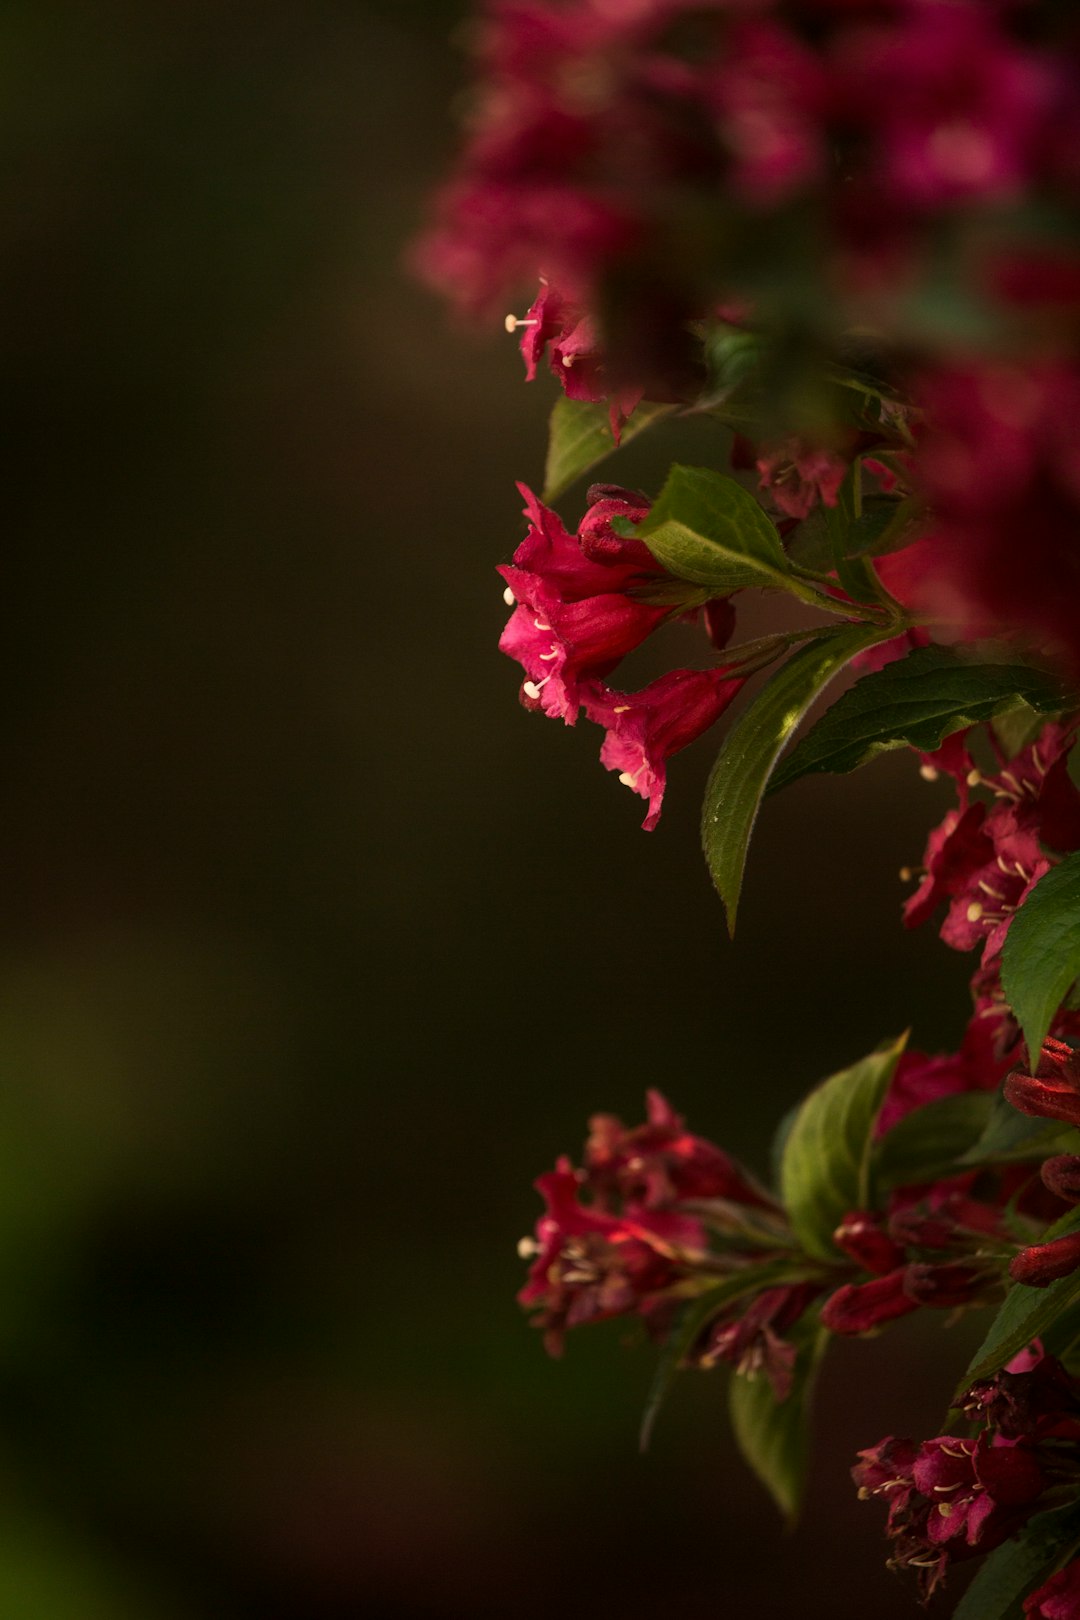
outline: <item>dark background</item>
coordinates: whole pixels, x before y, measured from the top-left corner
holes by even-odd
[[[811,1083],[911,1023],[921,1046],[955,1044],[965,1017],[965,961],[899,926],[897,868],[916,859],[946,800],[895,755],[850,782],[803,784],[767,808],[754,848],[737,947],[730,946],[698,852],[696,822],[709,744],[676,762],[660,830],[640,832],[642,805],[596,765],[599,732],[551,725],[517,707],[518,676],[494,645],[505,615],[494,570],[522,536],[516,478],[540,482],[549,386],[524,387],[511,340],[463,333],[401,265],[428,191],[448,164],[465,66],[451,39],[462,8],[392,0],[107,0],[94,6],[14,0],[1,13],[7,242],[3,326],[8,499],[0,1124],[0,1616],[32,1620],[307,1620],[358,1615],[474,1617],[914,1614],[914,1596],[884,1571],[881,1510],[857,1502],[847,1474],[855,1449],[893,1431],[932,1435],[974,1330],[918,1321],[837,1350],[823,1381],[819,1463],[806,1523],[790,1541],[732,1451],[719,1377],[684,1378],[644,1460],[635,1433],[654,1358],[615,1325],[582,1332],[553,1364],[516,1311],[517,1241],[537,1216],[531,1177],[579,1144],[594,1108],[640,1118],[644,1088],[660,1084],[697,1128],[763,1169],[774,1122]],[[675,439],[629,450],[621,477],[655,487]]]

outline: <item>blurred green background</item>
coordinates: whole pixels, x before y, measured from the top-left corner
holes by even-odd
[[[596,765],[598,731],[549,725],[516,705],[517,674],[495,647],[505,611],[494,571],[522,535],[515,479],[540,480],[550,387],[523,387],[513,343],[464,333],[401,267],[427,193],[448,164],[465,66],[453,39],[463,8],[398,0],[102,0],[94,6],[14,0],[0,12],[7,181],[3,403],[10,460],[2,811],[6,860],[0,1038],[0,1606],[1,1620],[317,1620],[356,1615],[474,1617],[912,1614],[915,1599],[883,1571],[882,1514],[857,1502],[846,1473],[856,1449],[891,1431],[933,1434],[971,1331],[918,1322],[837,1351],[823,1383],[820,1466],[804,1527],[784,1541],[768,1501],[734,1459],[718,1377],[684,1379],[644,1460],[635,1434],[654,1359],[615,1325],[583,1332],[553,1364],[516,1312],[517,1239],[536,1219],[532,1176],[579,1143],[594,1108],[640,1118],[645,1086],[660,1084],[698,1129],[763,1168],[773,1124],[810,1083],[912,1022],[920,1045],[953,1044],[964,1021],[966,962],[898,925],[898,866],[916,858],[946,799],[894,755],[850,783],[804,783],[767,809],[733,949],[700,861],[695,824],[709,745],[676,763],[660,830],[640,833],[641,805]],[[626,478],[655,483],[674,440],[629,451]]]

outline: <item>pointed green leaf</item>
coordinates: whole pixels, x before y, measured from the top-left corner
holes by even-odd
[[[775,526],[752,495],[734,479],[708,469],[674,465],[661,494],[638,530],[657,560],[677,577],[708,587],[717,596],[750,585],[786,587],[790,566]]]
[[[831,1235],[847,1213],[869,1205],[874,1123],[906,1042],[905,1035],[823,1082],[805,1099],[785,1143],[781,1168],[781,1197],[797,1239],[808,1253],[822,1260],[836,1260],[837,1254]]]
[[[1045,1333],[1055,1321],[1080,1300],[1080,1273],[1073,1273],[1041,1289],[1014,1282],[958,1387],[958,1394],[962,1394],[973,1382],[992,1375],[1035,1338]],[[1080,1207],[1070,1211],[1049,1229],[1039,1241],[1046,1242],[1080,1229]]]
[[[762,1374],[752,1377],[737,1374],[732,1377],[729,1390],[729,1405],[734,1434],[742,1455],[773,1498],[790,1527],[797,1520],[804,1493],[810,1453],[810,1414],[814,1386],[828,1337],[815,1319],[805,1320],[787,1335],[798,1344],[792,1391],[784,1402],[777,1402],[768,1378]]]
[[[1002,980],[1005,994],[1023,1030],[1030,1058],[1035,1063],[1056,1011],[1080,973],[1080,852],[1068,856],[1040,879],[1011,922],[1002,956]]]
[[[1046,1579],[1063,1560],[1063,1556],[1080,1541],[1080,1504],[1074,1503],[1037,1515],[1013,1538],[1009,1539],[985,1558],[954,1614],[954,1620],[1020,1620],[1021,1600]]]
[[[937,748],[947,736],[1011,709],[1021,699],[1039,712],[1052,713],[1068,706],[1068,697],[1053,674],[1024,665],[970,660],[948,648],[932,646],[921,648],[858,681],[828,711],[793,751],[773,781],[773,792],[810,773],[851,771],[885,751],[908,745],[926,753]]]
[[[725,906],[731,933],[734,929],[748,845],[762,798],[781,750],[818,694],[851,658],[883,636],[881,631],[860,626],[825,631],[787,661],[774,675],[728,733],[709,778],[703,809],[702,834],[704,851],[714,883]]]
[[[897,1122],[877,1146],[874,1164],[874,1183],[879,1190],[940,1179],[956,1167],[963,1157],[982,1136],[994,1109],[995,1097],[988,1092],[966,1092],[933,1100],[915,1109]]]
[[[1074,1128],[1047,1119],[1031,1117],[1016,1110],[1000,1093],[995,1097],[983,1131],[959,1162],[963,1166],[1015,1163],[1042,1159],[1054,1153],[1074,1150],[1076,1141]]]
[[[573,400],[563,397],[554,404],[550,420],[543,500],[549,504],[565,491],[576,479],[618,448],[611,431],[609,404]],[[624,445],[676,408],[670,405],[644,401],[638,405],[622,428],[621,441]]]
[[[791,1260],[777,1260],[746,1268],[688,1302],[665,1345],[658,1362],[642,1418],[639,1437],[640,1451],[645,1452],[648,1448],[658,1414],[669,1393],[679,1367],[709,1321],[739,1299],[788,1279],[794,1273]]]

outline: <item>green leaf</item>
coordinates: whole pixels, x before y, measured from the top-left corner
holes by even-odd
[[[1080,1273],[1073,1273],[1041,1289],[1014,1282],[958,1387],[960,1395],[973,1383],[994,1373],[1035,1338],[1041,1336],[1066,1311],[1080,1300]],[[1049,1229],[1039,1241],[1044,1243],[1077,1230],[1080,1226],[1080,1207],[1070,1211]]]
[[[879,1190],[940,1179],[955,1167],[983,1134],[994,1109],[995,1097],[989,1092],[966,1092],[937,1099],[918,1107],[898,1121],[876,1147],[873,1179]]]
[[[659,562],[678,577],[709,588],[715,594],[724,594],[748,586],[787,588],[790,565],[777,530],[753,496],[734,479],[708,469],[674,465],[661,494],[637,531]]]
[[[777,1402],[768,1378],[760,1374],[753,1378],[737,1374],[732,1377],[729,1389],[729,1406],[734,1434],[743,1457],[773,1498],[790,1526],[797,1520],[804,1493],[810,1453],[810,1410],[815,1380],[829,1336],[814,1319],[805,1320],[787,1335],[798,1344],[792,1391],[784,1402]]]
[[[1069,1151],[1075,1143],[1074,1128],[1054,1121],[1029,1116],[1016,1109],[999,1094],[995,1098],[982,1133],[959,1161],[961,1166],[1013,1163],[1042,1159],[1056,1152]]]
[[[1036,1063],[1052,1019],[1080,972],[1080,852],[1070,855],[1041,878],[1013,918],[1006,938],[1002,959],[1002,981],[1005,995],[1022,1027],[1030,1061]]]
[[[760,804],[780,752],[818,694],[853,656],[882,638],[882,630],[848,626],[823,632],[781,666],[728,733],[709,777],[703,809],[702,830],[703,847],[712,878],[726,909],[730,933],[734,930],[748,846]]]
[[[573,400],[563,397],[554,404],[550,420],[543,501],[550,504],[580,476],[617,449],[610,425],[609,404]],[[621,445],[626,444],[657,421],[673,413],[674,406],[643,401],[633,412],[622,428]]]
[[[874,1123],[906,1042],[906,1036],[884,1046],[851,1067],[828,1078],[805,1099],[786,1142],[781,1167],[781,1197],[796,1236],[806,1252],[824,1261],[837,1259],[832,1234],[848,1212],[869,1206]]]
[[[947,736],[1007,711],[1022,699],[1032,708],[1048,714],[1068,706],[1068,698],[1054,675],[1025,665],[970,660],[948,648],[932,646],[918,649],[857,681],[828,711],[791,754],[773,781],[774,792],[810,772],[850,772],[885,751],[908,745],[926,753],[937,748]]]
[[[1063,1562],[1062,1555],[1080,1539],[1080,1504],[1071,1503],[1063,1507],[1037,1515],[1013,1538],[1009,1539],[985,1558],[954,1614],[953,1620],[1019,1620],[1021,1599],[1053,1572],[1053,1566]]]
[[[1046,716],[1033,710],[1021,700],[1014,708],[995,718],[992,723],[994,733],[1006,755],[1010,759],[1034,741],[1046,720]]]
[[[710,1320],[741,1298],[791,1278],[794,1269],[791,1260],[778,1260],[746,1268],[688,1302],[666,1342],[658,1362],[642,1418],[639,1436],[640,1451],[645,1452],[648,1448],[658,1414],[668,1395],[680,1365]]]

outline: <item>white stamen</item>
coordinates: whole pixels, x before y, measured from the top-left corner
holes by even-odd
[[[538,655],[541,661],[552,661],[558,657],[558,648],[553,646],[553,649],[547,654]]]
[[[517,1248],[517,1254],[522,1259],[527,1259],[532,1257],[539,1253],[539,1246],[533,1238],[525,1236],[518,1241]]]
[[[552,627],[548,624],[544,623],[537,618],[534,618],[534,627],[539,631],[550,631]]]
[[[504,589],[503,596],[504,603],[509,607],[513,607],[516,603],[516,599],[511,588],[508,586]]]
[[[983,915],[983,906],[977,902],[972,902],[968,907],[966,913],[966,917],[968,921],[973,923],[979,921]]]
[[[983,779],[980,771],[976,768],[972,768],[967,775],[966,780],[968,787],[974,787],[979,786]]]
[[[534,682],[530,680],[523,681],[522,690],[523,694],[531,701],[535,701],[539,699],[542,688],[547,684],[551,677],[549,676],[538,682]]]
[[[928,782],[933,782],[939,779],[939,772],[932,764],[924,763],[920,768],[919,773],[922,779]]]
[[[563,367],[568,369],[573,366],[576,357],[573,355],[564,355],[561,358],[561,363]]]
[[[520,327],[531,327],[540,325],[539,320],[519,317],[509,313],[505,318],[504,325],[506,332],[511,335]]]
[[[613,713],[617,714],[626,712],[630,712],[631,705],[622,705],[620,706],[614,706]]]

